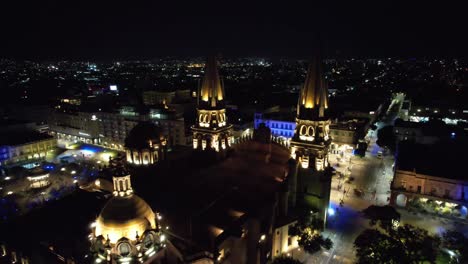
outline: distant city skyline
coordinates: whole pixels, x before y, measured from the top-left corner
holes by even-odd
[[[220,53],[226,56],[307,57],[319,43],[326,57],[346,57],[353,56],[376,57],[394,56],[403,57],[466,57],[467,37],[464,33],[463,8],[455,4],[441,3],[437,5],[426,3],[422,6],[415,3],[382,3],[366,4],[353,2],[336,4],[316,3],[305,5],[250,4],[210,5],[206,3],[188,4],[163,3],[159,4],[113,3],[109,4],[80,2],[74,5],[49,1],[43,1],[27,5],[8,2],[1,8],[5,11],[0,18],[3,40],[0,44],[0,57],[18,59],[94,59],[98,60],[147,59],[163,56],[203,56],[209,53]]]

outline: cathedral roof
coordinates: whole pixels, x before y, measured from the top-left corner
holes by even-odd
[[[328,108],[328,85],[323,73],[322,63],[317,56],[310,62],[304,85],[301,90],[300,93],[298,105],[298,117],[302,119],[319,119],[325,117],[325,112]]]
[[[101,235],[105,237],[109,236],[111,243],[115,243],[119,238],[126,237],[132,240],[137,234],[141,236],[146,230],[155,228],[155,214],[147,203],[141,198],[134,194],[123,197],[115,196],[110,198],[102,210],[96,222],[96,236]]]
[[[205,109],[215,109],[222,108],[222,104],[224,101],[224,91],[218,71],[217,66],[217,62],[215,57],[209,57],[205,65],[205,73],[202,84],[200,92],[200,108]]]
[[[148,121],[140,121],[129,133],[129,134],[125,140],[125,147],[133,149],[142,149],[151,148],[153,144],[157,144],[161,143],[161,139],[162,133],[161,129],[153,123]]]
[[[125,224],[135,219],[145,219],[151,221],[155,219],[146,219],[153,214],[153,212],[149,205],[141,198],[134,194],[127,197],[122,197],[116,196],[111,198],[106,204],[102,210],[99,216],[104,223],[116,225],[121,224]]]

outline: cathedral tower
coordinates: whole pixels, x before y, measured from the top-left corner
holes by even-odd
[[[192,126],[193,138],[193,148],[200,150],[214,150],[217,152],[230,148],[232,139],[232,125],[228,123],[225,106],[225,96],[223,84],[219,75],[217,67],[217,62],[215,57],[210,57],[207,61],[205,67],[205,73],[201,88],[198,97],[197,117],[196,124]]]
[[[292,188],[290,191],[290,204],[294,206],[297,202],[311,208],[323,222],[324,226],[327,218],[327,211],[329,204],[331,185],[331,170],[328,165],[328,154],[331,141],[329,134],[330,119],[328,115],[328,91],[327,82],[324,76],[322,68],[322,63],[316,56],[310,63],[304,85],[300,91],[297,108],[296,125],[296,129],[290,145],[291,147],[291,156],[296,162],[297,166],[296,173],[291,176]]]

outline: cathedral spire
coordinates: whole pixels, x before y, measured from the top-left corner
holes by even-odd
[[[205,66],[205,73],[199,96],[199,101],[197,109],[197,119],[196,124],[192,126],[193,138],[193,145],[194,149],[207,150],[213,149],[217,152],[222,152],[230,147],[232,142],[232,126],[228,121],[226,115],[226,111],[224,99],[225,95],[223,85],[217,69],[217,62],[215,57],[209,57]]]
[[[205,108],[206,107],[210,109],[215,109],[222,108],[222,104],[224,101],[224,91],[217,67],[217,62],[216,57],[212,56],[207,59],[205,66],[205,73],[200,92],[201,108]]]
[[[323,75],[322,62],[316,55],[309,65],[307,74],[304,85],[301,90],[299,98],[298,105],[297,114],[299,118],[312,120],[317,118],[320,119],[325,117],[325,112],[328,108],[328,91],[327,82]]]

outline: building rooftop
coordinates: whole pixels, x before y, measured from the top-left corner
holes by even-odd
[[[244,143],[236,145],[233,153],[225,160],[210,166],[204,165],[200,167],[203,162],[199,154],[182,159],[173,160],[165,164],[158,164],[154,170],[135,172],[134,188],[151,206],[155,210],[161,212],[166,220],[171,224],[171,230],[185,238],[192,237],[197,244],[209,247],[210,234],[219,234],[223,232],[237,234],[244,214],[258,214],[266,206],[271,205],[274,201],[276,192],[280,187],[287,170],[287,162],[290,156],[288,150],[282,146],[271,143],[271,155],[267,164],[266,144],[253,141],[249,141]],[[192,221],[193,235],[188,229],[187,224]]]
[[[25,144],[31,142],[39,141],[41,140],[52,139],[53,137],[46,134],[43,134],[33,130],[24,130],[26,131],[22,131],[8,132],[0,133],[0,145],[7,145],[12,146]]]

